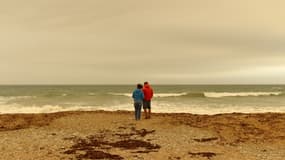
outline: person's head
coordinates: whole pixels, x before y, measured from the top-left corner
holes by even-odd
[[[149,84],[146,80],[146,82],[144,82],[144,85],[148,85]]]
[[[137,89],[142,89],[143,88],[142,84],[137,84]]]

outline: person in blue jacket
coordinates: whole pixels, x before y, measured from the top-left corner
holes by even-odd
[[[144,95],[142,89],[143,88],[142,84],[137,84],[137,88],[133,91],[132,97],[134,100],[135,116],[135,118],[136,120],[140,120],[141,116],[141,110],[144,97]]]

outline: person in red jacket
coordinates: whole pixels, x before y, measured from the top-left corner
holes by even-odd
[[[144,94],[143,106],[145,117],[146,119],[150,118],[151,110],[151,100],[153,96],[153,90],[149,84],[148,82],[144,82],[143,92]]]

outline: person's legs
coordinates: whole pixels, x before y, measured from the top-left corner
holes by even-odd
[[[134,105],[135,113],[134,111],[135,116],[135,120],[137,120],[137,106],[136,108],[137,105],[135,101]]]
[[[135,118],[136,120],[140,120],[141,114],[141,108],[142,104],[138,102],[136,102],[134,106],[135,108]]]
[[[151,102],[150,100],[148,105],[149,109],[148,118],[152,117],[151,116]]]
[[[147,101],[144,100],[143,102],[143,106],[145,119],[147,119],[148,115],[147,117]]]
[[[143,104],[139,103],[137,111],[137,117],[139,121],[141,118],[141,109],[142,105]]]
[[[151,109],[150,102],[151,101],[146,101],[147,114],[147,118],[150,118]]]
[[[144,114],[146,120],[147,118],[147,109],[144,109]]]

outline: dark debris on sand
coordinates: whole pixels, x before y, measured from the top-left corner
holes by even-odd
[[[158,145],[151,144],[150,142],[146,142],[141,140],[136,140],[131,139],[127,140],[120,141],[113,143],[109,143],[109,145],[116,148],[133,149],[144,148],[148,150],[159,149],[160,149],[160,146]]]
[[[262,141],[263,142],[267,142],[284,140],[284,134],[285,130],[284,126],[285,118],[284,114],[273,113],[263,114],[247,114],[233,113],[231,114],[204,115],[199,115],[179,114],[179,116],[171,115],[177,120],[173,122],[175,123],[186,125],[197,128],[204,128],[209,129],[217,133],[218,140],[217,142],[221,144],[225,144],[236,145],[242,143],[248,142],[255,143]]]
[[[77,159],[107,159],[120,160],[124,159],[124,158],[118,155],[111,154],[103,152],[104,151],[88,150],[86,153],[78,156]]]
[[[212,137],[210,138],[205,138],[197,139],[193,139],[194,141],[199,142],[206,142],[218,140],[218,137]]]
[[[66,112],[61,112],[59,113],[54,113],[46,114],[48,113],[36,114],[4,114],[0,115],[0,131],[5,131],[18,130],[27,128],[32,127],[40,127],[49,125],[52,121],[58,118],[69,115],[74,114],[76,113]]]
[[[117,148],[127,150],[132,150],[131,154],[143,153],[156,152],[162,147],[156,144],[153,144],[147,141],[139,140],[139,137],[144,137],[148,134],[152,134],[156,131],[154,130],[149,131],[145,129],[138,130],[132,126],[129,133],[113,133],[109,130],[104,130],[97,134],[89,136],[85,138],[71,137],[73,138],[66,138],[66,140],[73,140],[75,143],[70,149],[64,152],[66,154],[74,154],[78,160],[85,159],[112,159],[119,160],[124,158],[119,155],[108,153],[111,148]],[[118,139],[116,140],[110,141],[110,138],[114,138],[114,136]],[[123,127],[119,128],[123,130]],[[113,137],[107,137],[111,135]]]
[[[188,154],[192,156],[190,157],[197,157],[198,156],[208,158],[209,160],[213,157],[217,155],[216,153],[210,152],[199,152],[193,153],[195,152],[189,152]]]
[[[132,132],[130,133],[119,133],[113,134],[122,138],[126,137],[124,138],[130,138],[132,136],[139,136],[144,137],[149,134],[151,134],[155,132],[155,130],[148,131],[145,129],[138,130],[133,127],[131,129]]]

